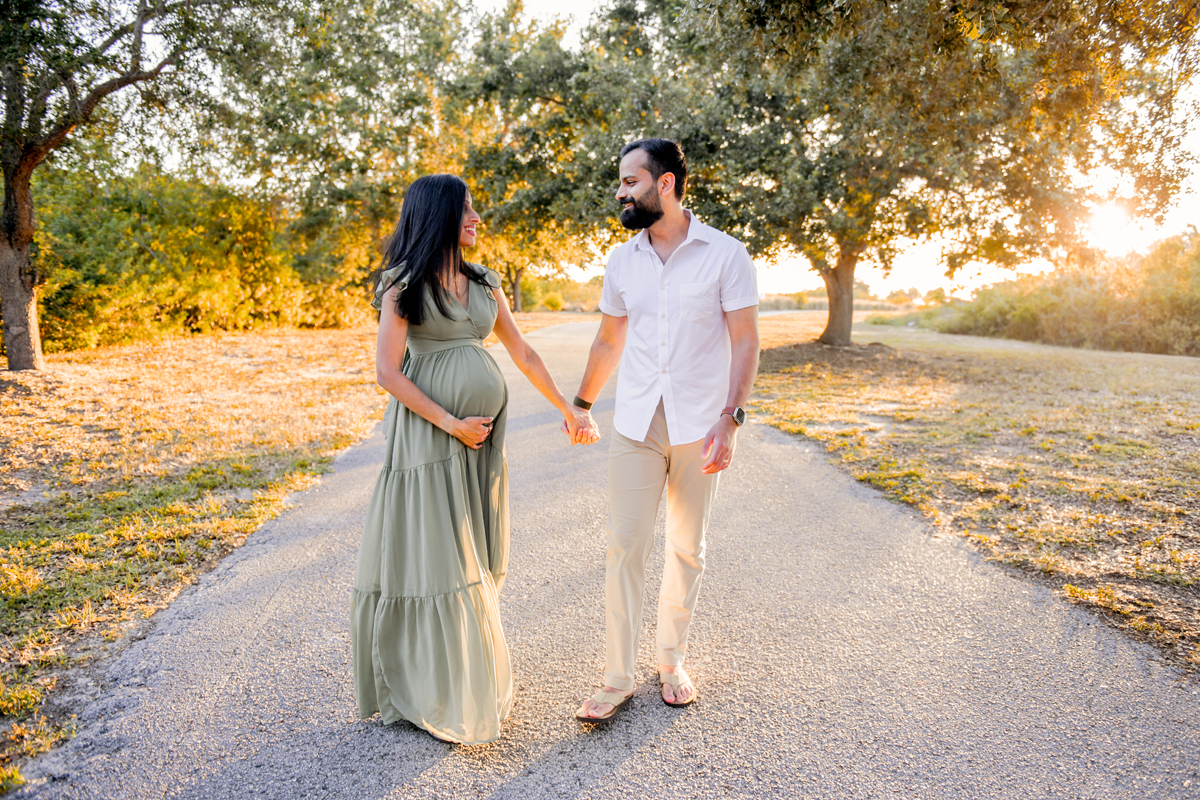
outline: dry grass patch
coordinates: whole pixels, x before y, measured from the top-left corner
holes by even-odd
[[[0,719],[0,791],[21,781],[13,759],[42,751],[70,731],[70,709],[55,706],[53,691],[77,666],[121,643],[189,583],[286,506],[287,495],[313,484],[335,451],[364,437],[382,416],[386,403],[374,375],[375,329],[335,331],[279,331],[168,339],[151,344],[51,355],[46,372],[0,372],[0,595]],[[597,315],[532,313],[517,315],[523,331]]]
[[[1200,671],[1200,359],[1077,350],[867,326],[856,327],[856,340],[873,343],[834,349],[810,342],[786,345],[788,318],[766,318],[775,329],[765,351],[754,404],[761,418],[780,428],[821,441],[853,475],[922,510],[939,528],[964,536],[991,557],[1044,577],[1067,597],[1103,613],[1118,626],[1158,645],[1171,660]],[[796,318],[792,342],[811,337],[811,321]]]
[[[256,528],[283,510],[287,494],[310,485],[325,468],[330,454],[367,434],[385,405],[373,378],[374,331],[287,331],[166,339],[154,344],[52,355],[45,373],[0,373],[0,557],[0,715],[8,721],[6,737],[0,741],[0,765],[48,747],[63,733],[70,712],[45,701],[68,671],[122,638]],[[19,773],[5,774],[0,781],[19,782]]]

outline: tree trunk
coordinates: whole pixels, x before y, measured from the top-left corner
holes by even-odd
[[[10,370],[44,369],[37,310],[36,290],[28,245],[19,250],[10,246],[4,237],[0,237],[0,314],[3,318],[4,343]]]
[[[523,311],[520,284],[521,277],[524,271],[524,268],[517,268],[507,267],[506,270],[508,274],[511,290],[510,303],[511,309],[515,314]]]
[[[17,163],[5,165],[5,193],[0,239],[0,313],[3,317],[4,343],[10,370],[44,369],[36,299],[38,280],[32,267],[30,247],[33,236],[33,202],[30,183],[31,173],[38,160],[27,156]]]
[[[820,273],[826,287],[828,300],[828,315],[826,327],[816,341],[837,346],[849,346],[851,342],[851,330],[853,321],[854,283],[854,271],[861,252],[857,249],[839,245],[837,264],[832,270],[825,270]]]

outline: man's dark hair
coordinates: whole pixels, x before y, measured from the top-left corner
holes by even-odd
[[[660,138],[645,138],[630,143],[624,146],[620,153],[622,159],[631,151],[641,149],[647,153],[647,167],[655,181],[668,171],[675,176],[674,194],[678,200],[682,200],[685,191],[687,175],[686,159],[680,145],[672,140]]]

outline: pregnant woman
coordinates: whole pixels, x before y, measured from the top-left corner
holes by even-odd
[[[388,246],[373,305],[380,311],[376,364],[378,383],[391,394],[384,420],[388,452],[371,499],[352,597],[352,643],[355,690],[363,719],[378,711],[385,724],[405,719],[443,740],[467,745],[495,741],[511,704],[512,686],[508,651],[499,618],[497,596],[506,572],[509,530],[504,442],[507,393],[505,380],[482,342],[493,330],[526,377],[564,416],[572,434],[585,427],[579,440],[590,442],[599,437],[589,418],[563,397],[536,352],[523,339],[508,308],[497,272],[463,261],[462,248],[475,245],[478,219],[465,182],[451,174],[418,178],[406,192],[398,224]]]

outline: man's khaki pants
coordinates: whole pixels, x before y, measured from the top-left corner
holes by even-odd
[[[705,475],[701,472],[703,440],[676,446],[670,445],[663,406],[660,402],[644,442],[634,441],[614,431],[610,445],[608,547],[606,563],[606,661],[605,684],[623,692],[635,687],[635,662],[642,623],[646,567],[652,550],[655,521],[664,483],[667,487],[665,558],[657,630],[658,662],[667,665],[683,665],[690,622],[695,608],[704,567],[705,533],[720,474]]]

